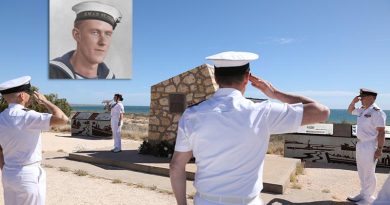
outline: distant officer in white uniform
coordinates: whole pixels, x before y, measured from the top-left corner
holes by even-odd
[[[3,98],[8,104],[8,108],[0,113],[0,143],[4,158],[2,170],[2,180],[4,192],[4,201],[6,205],[45,205],[46,181],[45,171],[39,166],[42,159],[41,139],[40,135],[42,130],[49,130],[51,125],[60,125],[68,123],[68,117],[56,106],[49,101],[41,94],[37,92],[32,92],[30,83],[31,77],[23,76],[0,84],[0,92]],[[44,105],[52,114],[42,113],[27,109],[31,95],[34,95],[35,100]]]
[[[111,151],[115,153],[121,152],[121,131],[123,124],[124,107],[122,103],[123,99],[122,95],[120,94],[115,94],[114,97],[114,102],[111,106],[111,124],[112,132],[114,140],[114,147]]]
[[[185,111],[180,119],[174,154],[170,166],[170,173],[171,183],[178,205],[186,205],[186,177],[185,166],[192,156],[195,156],[197,169],[194,184],[197,191],[194,199],[195,205],[242,204],[258,205],[263,204],[259,195],[263,186],[262,176],[263,172],[263,164],[269,141],[270,135],[297,131],[301,125],[309,124],[324,121],[328,118],[329,112],[328,108],[308,98],[302,96],[287,94],[273,87],[270,83],[250,74],[249,62],[258,58],[257,54],[245,52],[235,52],[229,51],[206,57],[214,62],[215,72],[215,79],[220,87],[213,96],[197,105],[192,106]],[[270,98],[279,100],[284,103],[278,103],[267,101],[256,103],[243,97],[248,81]]]
[[[353,197],[348,197],[347,199],[358,204],[371,204],[375,198],[373,196],[376,185],[376,181],[375,170],[377,161],[381,156],[385,138],[385,129],[386,115],[375,103],[377,92],[367,89],[360,89],[360,95],[355,97],[350,104],[348,108],[348,112],[354,115],[357,115],[357,135],[358,141],[356,145],[356,156],[357,168],[361,186],[361,190],[359,194]],[[363,107],[355,108],[355,104],[360,100]]]

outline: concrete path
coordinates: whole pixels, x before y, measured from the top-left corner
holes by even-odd
[[[68,154],[61,152],[45,152],[43,162],[45,169],[54,169],[59,171],[66,169],[73,171],[76,170],[83,170],[89,175],[94,177],[108,180],[114,182],[129,184],[139,188],[144,188],[162,193],[172,194],[172,191],[169,178],[165,176],[161,176],[153,174],[144,173],[121,168],[103,165],[81,162],[67,159]],[[302,188],[294,188],[290,183],[285,189],[284,194],[279,194],[263,192],[261,196],[265,204],[269,205],[290,204],[298,204],[307,205],[311,204],[318,205],[330,205],[334,204],[339,205],[346,205],[351,203],[346,202],[343,194],[336,194],[333,188],[326,189],[327,185],[323,184],[324,188],[314,189],[306,188],[307,184],[317,184],[315,181],[305,182],[313,177],[307,174],[301,176],[303,181],[300,184],[304,183]],[[187,181],[187,192],[189,199],[188,201],[190,205],[194,203],[191,199],[195,195],[195,190],[192,184],[192,181]],[[345,166],[344,169],[340,170],[331,177],[334,178],[340,178],[346,174],[351,175],[356,175],[353,171],[345,170]],[[334,171],[324,170],[323,171],[330,173]],[[342,188],[341,182],[336,185]],[[329,186],[334,187],[331,183]],[[382,176],[383,179],[386,176]]]
[[[138,154],[137,149],[133,144],[128,144],[123,147],[123,151],[119,153],[113,153],[109,151],[110,147],[86,151],[82,151],[69,154],[69,159],[79,161],[104,165],[113,166],[140,172],[164,176],[169,176],[169,158],[160,158],[148,155],[142,155]],[[283,193],[290,182],[290,175],[295,174],[296,166],[301,162],[297,159],[285,158],[274,155],[267,155],[265,160],[263,181],[264,185],[263,191],[279,194]],[[194,180],[196,168],[195,164],[188,164],[186,168],[188,180]]]
[[[68,155],[67,153],[59,152],[45,152],[44,155],[43,165],[48,168],[55,168],[59,170],[68,169],[72,171],[77,170],[82,170],[89,174],[88,175],[110,180],[114,180],[132,184],[139,186],[137,187],[154,189],[165,193],[172,193],[172,191],[169,178],[162,176],[144,173],[140,172],[132,171],[118,167],[109,166],[97,164],[93,164],[71,160],[67,159]],[[195,190],[193,186],[191,181],[187,181],[187,193],[190,195],[195,193]]]

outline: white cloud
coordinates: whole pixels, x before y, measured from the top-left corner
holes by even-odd
[[[277,44],[281,44],[281,45],[285,44],[289,44],[295,42],[295,39],[291,38],[277,38],[279,39],[274,39],[274,40]]]
[[[297,42],[297,39],[296,39],[289,37],[268,37],[270,38],[265,38],[264,40],[257,42],[257,44],[262,45],[269,44],[284,45],[293,43]]]

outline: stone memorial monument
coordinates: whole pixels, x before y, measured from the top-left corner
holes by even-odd
[[[171,78],[156,84],[151,87],[151,92],[150,115],[149,122],[148,141],[152,144],[156,144],[162,141],[167,141],[171,144],[173,144],[175,140],[177,132],[178,122],[182,114],[187,107],[205,100],[214,94],[218,87],[214,79],[214,68],[206,63],[195,68]]]

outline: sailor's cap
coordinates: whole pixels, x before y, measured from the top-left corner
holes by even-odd
[[[235,67],[242,66],[247,64],[251,61],[258,59],[259,57],[257,54],[248,52],[244,52],[228,51],[229,52],[224,52],[220,53],[210,56],[206,57],[207,60],[209,60],[213,61],[215,67]]]
[[[31,83],[30,85],[31,77],[29,76],[25,76],[21,77],[4,82],[0,84],[0,92],[2,95],[7,94],[25,91],[30,92],[31,90]]]
[[[210,56],[206,57],[207,60],[211,60],[214,63],[215,73],[216,76],[225,76],[240,75],[250,70],[249,63],[250,62],[259,58],[258,54],[247,52],[246,52],[227,51]]]
[[[122,15],[120,11],[114,7],[110,5],[95,1],[85,1],[87,2],[82,2],[77,4],[72,7],[72,10],[76,13],[76,17],[75,22],[81,20],[91,19],[100,20],[108,23],[113,26],[113,29],[115,29],[116,25],[121,21]]]
[[[369,89],[363,88],[360,89],[360,93],[359,97],[370,96],[377,96],[377,92]]]

